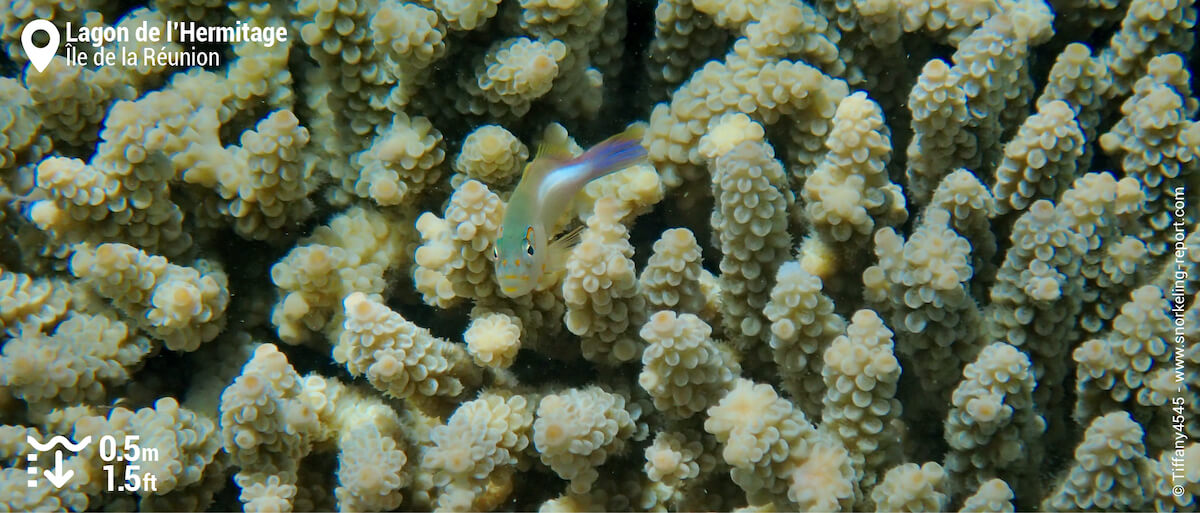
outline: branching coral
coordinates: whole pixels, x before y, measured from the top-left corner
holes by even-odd
[[[1015,223],[1011,237],[1012,245],[997,275],[997,285],[990,290],[992,303],[988,323],[995,337],[1017,347],[1027,347],[1032,354],[1036,378],[1059,382],[1067,369],[1062,359],[1073,341],[1072,336],[1078,337],[1078,330],[1061,322],[1065,318],[1074,318],[1082,308],[1081,281],[1079,273],[1080,259],[1085,250],[1083,237],[1068,226],[1062,212],[1049,202],[1042,200],[1033,204]],[[1041,395],[1053,395],[1055,391],[1045,390]]]
[[[275,474],[282,472],[295,472],[299,459],[310,451],[314,435],[318,428],[317,414],[311,406],[300,399],[300,393],[303,385],[299,376],[282,353],[274,345],[262,344],[255,350],[254,355],[234,382],[222,392],[220,425],[225,449],[239,467],[248,472]]]
[[[926,390],[944,392],[956,378],[965,356],[974,353],[977,341],[973,332],[980,324],[980,315],[968,289],[973,270],[969,263],[970,243],[951,230],[949,213],[935,206],[925,209],[924,218],[906,242],[889,227],[875,232],[875,252],[879,263],[863,271],[864,297],[886,313],[897,334],[900,349],[911,361],[911,368],[917,372]]]
[[[533,426],[533,441],[543,463],[549,466],[556,474],[570,481],[569,489],[574,493],[587,492],[600,475],[595,467],[603,463],[612,455],[618,454],[625,449],[628,438],[633,435],[634,418],[625,407],[625,399],[621,396],[593,387],[585,389],[572,389],[559,394],[547,395],[540,400]]]
[[[771,322],[771,335],[769,343],[785,389],[791,393],[802,410],[811,415],[817,415],[821,409],[817,396],[825,386],[820,376],[823,365],[823,354],[836,337],[844,332],[846,321],[834,311],[834,303],[821,292],[821,280],[805,270],[800,262],[788,262],[780,266],[770,298],[763,312]]]
[[[38,330],[58,320],[67,310],[72,298],[72,291],[68,283],[44,278],[38,279],[32,278],[28,275],[0,269],[0,312],[0,325],[9,336],[16,336],[26,330]]]
[[[963,370],[963,380],[953,392],[951,409],[946,422],[946,439],[951,448],[946,464],[947,472],[961,476],[958,482],[969,489],[977,486],[984,487],[989,478],[1004,477],[1009,483],[1027,479],[1018,472],[1027,462],[1036,458],[1041,445],[1031,442],[1043,433],[1046,423],[1035,410],[1031,394],[1035,384],[1028,358],[1012,346],[997,341],[980,351],[978,357]]]
[[[414,282],[427,303],[444,307],[452,305],[464,298],[483,299],[498,295],[492,274],[492,266],[487,256],[491,243],[498,235],[503,212],[503,205],[498,197],[479,181],[469,180],[456,190],[442,219],[428,212],[418,218],[416,226],[423,241],[415,254]]]
[[[598,204],[579,245],[573,249],[563,279],[562,290],[567,309],[564,320],[569,331],[581,337],[581,347],[584,357],[601,363],[616,364],[638,358],[642,347],[636,340],[636,331],[645,318],[645,299],[637,288],[638,283],[631,257],[634,250],[629,243],[627,229],[618,221],[623,214],[617,202],[608,200]]]
[[[821,426],[844,446],[849,453],[859,485],[864,488],[872,487],[881,471],[896,460],[899,454],[896,441],[883,433],[899,417],[901,406],[895,395],[901,369],[893,350],[892,334],[875,313],[869,310],[855,312],[845,334],[835,339],[824,352],[822,374],[826,387],[823,403]]]
[[[715,436],[722,445],[722,458],[731,467],[730,476],[746,493],[751,504],[782,503],[809,509],[827,510],[848,509],[854,500],[853,472],[849,456],[840,443],[819,434],[803,413],[767,385],[740,379],[719,403],[710,408],[704,424],[705,431]],[[815,482],[821,486],[810,486]]]
[[[15,0],[0,17],[0,269],[0,510],[544,510],[833,511],[1194,510],[1200,491],[1200,430],[1191,419],[1200,413],[1200,101],[1194,90],[1195,0],[461,0],[137,1],[117,6],[89,0]],[[558,219],[546,219],[546,265],[527,295],[499,295],[492,258],[507,212],[541,205],[513,193],[525,173],[547,185],[571,182]],[[113,463],[113,473],[153,473],[157,490],[111,491],[96,441],[61,463],[70,483],[50,487],[23,442],[55,435],[73,441],[137,435],[155,461]],[[586,148],[631,125],[649,158],[600,178]],[[90,40],[168,23],[234,28],[234,41]],[[39,71],[19,42],[34,19],[49,20],[72,45]],[[67,60],[100,52],[139,59],[103,66]],[[169,66],[145,54],[211,58],[205,66]],[[276,30],[277,38],[241,37],[243,30]]]
[[[433,336],[425,329],[415,325],[377,301],[360,292],[349,294],[344,300],[345,318],[341,334],[333,350],[334,360],[345,365],[352,374],[366,376],[373,386],[393,397],[415,400],[438,398],[460,398],[478,378],[478,371],[468,366],[467,354],[461,347]]]
[[[387,206],[400,204],[418,193],[425,187],[438,179],[445,152],[441,145],[442,137],[427,118],[421,117],[410,118],[403,114],[397,114],[390,125],[367,149],[352,156],[352,162],[359,172],[343,178],[343,186],[361,198],[368,198],[379,205]]]
[[[149,255],[132,246],[116,243],[106,243],[94,248],[85,244],[77,246],[70,262],[71,272],[98,294],[106,298],[137,326],[166,344],[169,349],[177,351],[195,351],[200,344],[216,337],[224,327],[224,313],[229,300],[228,279],[224,272],[203,261],[193,268],[172,264],[162,257]]]
[[[471,132],[463,141],[461,151],[455,160],[453,166],[456,171],[463,174],[468,178],[478,180],[490,185],[504,185],[521,172],[524,162],[529,156],[529,149],[510,132],[500,125],[486,125]]]
[[[1137,509],[1143,507],[1147,498],[1138,470],[1141,461],[1146,459],[1142,428],[1125,412],[1116,412],[1096,419],[1088,426],[1084,439],[1075,452],[1076,461],[1068,473],[1062,477],[1056,487],[1041,505],[1044,509],[1050,511],[1102,508],[1120,508]]]
[[[787,178],[782,167],[775,158],[771,147],[762,143],[744,142],[716,158],[713,164],[713,192],[716,203],[711,220],[712,227],[719,240],[723,255],[720,265],[725,333],[740,350],[747,351],[766,329],[762,310],[766,303],[769,291],[762,277],[772,275],[786,258],[790,240],[787,211],[794,202],[794,196],[787,186]]]
[[[118,386],[127,383],[152,348],[150,341],[121,321],[105,316],[72,312],[55,327],[52,334],[45,334],[35,330],[26,330],[20,335],[7,341],[0,356],[0,383],[9,393],[30,403],[59,403],[100,402]]]
[[[687,418],[708,408],[713,400],[731,387],[734,376],[740,371],[738,363],[732,360],[727,350],[716,345],[709,337],[711,329],[693,314],[676,315],[672,310],[655,313],[641,329],[641,337],[649,344],[642,356],[644,369],[639,376],[639,384],[653,397],[656,410],[677,418]]]
[[[270,315],[281,339],[287,342],[296,343],[309,339],[313,332],[322,332],[335,337],[341,326],[343,298],[354,292],[379,294],[386,288],[385,273],[403,254],[406,235],[392,226],[388,215],[372,210],[355,208],[333,219],[329,224],[318,228],[270,269],[271,280],[280,291],[280,298]]]
[[[897,186],[891,183],[885,170],[891,153],[890,135],[882,117],[882,110],[862,92],[849,95],[839,103],[832,121],[833,125],[825,144],[828,151],[805,182],[801,195],[805,202],[805,212],[815,231],[827,241],[842,243],[853,240],[855,245],[865,245],[865,240],[876,228],[876,220],[881,220],[880,227],[897,224],[905,220],[904,200]]]
[[[492,509],[498,505],[490,503],[486,490],[491,487],[512,487],[513,472],[524,462],[523,452],[530,444],[534,407],[523,397],[485,394],[479,398],[462,404],[448,420],[446,425],[433,428],[430,438],[434,445],[424,453],[424,465],[435,473],[433,478],[435,485],[442,489],[438,507],[452,509],[465,497],[469,498],[467,503],[471,509]]]
[[[668,309],[682,313],[698,313],[702,311],[705,299],[701,290],[700,277],[703,270],[700,260],[701,250],[692,232],[683,228],[665,230],[653,246],[654,252],[639,278],[640,286],[651,308]]]

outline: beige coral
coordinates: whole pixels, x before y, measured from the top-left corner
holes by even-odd
[[[818,433],[802,412],[789,401],[779,396],[769,384],[757,384],[742,377],[717,404],[709,408],[704,430],[714,435],[723,447],[721,453],[724,461],[732,467],[730,474],[734,482],[743,489],[752,506],[770,503],[802,505],[820,509],[850,508],[854,500],[853,487],[850,483],[853,473],[848,455],[838,442]],[[820,490],[808,490],[804,480],[810,477],[828,485]]]
[[[1075,115],[1067,103],[1062,101],[1053,101],[1039,106],[1038,113],[1026,119],[1016,136],[1004,147],[1005,157],[997,167],[993,194],[1002,213],[1012,210],[1021,211],[1037,198],[1052,198],[1067,187],[1069,181],[1075,174],[1077,160],[1083,153],[1084,135],[1075,119]]]
[[[826,75],[816,68],[798,61],[780,61],[754,62],[739,58],[729,58],[723,63],[711,61],[692,75],[672,97],[669,105],[660,104],[651,113],[646,140],[649,156],[663,175],[663,181],[670,189],[679,186],[686,180],[697,176],[697,170],[706,160],[699,150],[699,139],[706,133],[709,121],[729,111],[740,111],[768,125],[775,125],[783,115],[798,122],[792,136],[796,152],[793,159],[806,169],[814,165],[820,153],[820,143],[829,128],[829,121],[839,101],[849,93],[844,81]]]
[[[485,393],[477,399],[463,403],[443,426],[434,427],[430,435],[433,446],[424,453],[423,467],[435,473],[434,484],[442,489],[438,505],[442,508],[453,508],[454,504],[464,501],[466,506],[472,509],[506,499],[506,494],[499,490],[512,487],[511,476],[519,462],[525,462],[523,451],[530,445],[534,406],[524,396],[490,393]]]
[[[71,272],[97,293],[109,299],[135,325],[164,342],[169,349],[177,351],[195,351],[202,343],[214,339],[225,326],[225,309],[229,302],[228,279],[225,273],[211,264],[201,262],[197,268],[174,265],[161,256],[151,255],[125,244],[107,243],[95,247],[85,244],[77,245],[70,262]]]
[[[103,401],[106,395],[131,380],[133,373],[138,370],[153,346],[147,338],[121,321],[104,315],[93,315],[72,311],[54,328],[53,333],[45,334],[35,329],[27,329],[5,342],[0,359],[0,387],[31,405]]]
[[[855,483],[849,478],[853,475],[851,455],[844,448],[835,443],[820,442],[815,444],[803,462],[790,471],[787,498],[803,510],[814,511],[845,511],[848,505],[855,496]]]
[[[131,425],[128,432],[137,434],[139,447],[156,449],[156,459],[144,458],[137,461],[140,469],[156,478],[155,489],[143,489],[142,495],[163,494],[200,482],[222,443],[213,420],[180,406],[174,398],[166,397],[156,401],[153,408],[145,408],[137,410],[130,421]]]
[[[618,172],[596,179],[588,183],[577,196],[573,204],[575,215],[583,221],[593,213],[596,203],[605,198],[615,199],[620,205],[620,209],[625,212],[622,220],[627,223],[637,216],[649,213],[655,205],[664,198],[665,192],[661,179],[655,169],[648,165],[635,165]]]
[[[823,404],[821,427],[844,446],[855,469],[859,485],[864,489],[870,489],[887,466],[900,458],[896,434],[889,429],[900,416],[901,408],[899,400],[895,397],[901,369],[893,349],[892,334],[874,311],[860,310],[854,314],[845,334],[834,340],[824,352],[824,365],[821,372],[826,386]]]
[[[1047,510],[1088,509],[1104,508],[1137,509],[1143,508],[1148,498],[1144,493],[1137,468],[1146,460],[1142,427],[1123,411],[1117,411],[1095,419],[1087,427],[1083,440],[1075,451],[1075,461],[1070,470],[1059,479],[1054,489],[1042,502],[1042,508]]]
[[[1200,329],[1197,190],[1200,138],[1194,68],[1196,6],[1193,0],[326,0],[270,1],[160,0],[126,10],[92,0],[15,0],[0,12],[0,38],[10,62],[0,95],[0,418],[0,510],[496,510],[528,508],[624,511],[921,510],[1190,510],[1200,492],[1200,445],[1175,445],[1169,416],[1196,416],[1200,345],[1173,347],[1173,335],[1194,341]],[[498,295],[489,258],[514,184],[538,141],[550,146],[600,138],[649,112],[644,143],[651,162],[585,184],[550,231],[588,223],[583,239],[521,298]],[[200,45],[186,52],[222,51],[212,67],[65,66],[61,55],[39,73],[19,46],[21,28],[38,18],[96,29],[175,20],[286,27],[287,42]],[[24,436],[140,436],[164,457],[137,470],[156,474],[162,494],[109,494],[94,444],[62,464],[75,475],[63,488],[27,486]],[[296,371],[331,365],[356,382]],[[1198,425],[1183,422],[1179,435],[1200,436]]]
[[[521,346],[521,329],[519,319],[502,313],[492,313],[483,316],[474,318],[463,336],[467,346],[467,350],[477,365],[496,368],[506,368],[512,365]]]
[[[767,322],[762,312],[769,295],[769,281],[761,278],[773,275],[787,257],[792,242],[788,229],[788,211],[794,200],[784,169],[774,157],[774,149],[767,144],[745,141],[713,161],[712,189],[716,204],[710,222],[721,246],[720,278],[723,296],[723,328],[735,348],[746,351],[765,334]],[[770,355],[754,355],[766,362]]]
[[[599,477],[596,467],[625,449],[628,439],[633,435],[634,419],[626,408],[626,399],[620,395],[604,391],[596,386],[583,389],[573,389],[543,397],[539,403],[533,427],[533,440],[542,461],[561,477],[570,481],[569,489],[574,493],[586,493]]]
[[[805,213],[819,235],[829,240],[863,246],[870,234],[880,227],[898,224],[905,219],[904,200],[897,186],[890,181],[885,168],[891,156],[890,131],[884,123],[882,109],[863,92],[857,92],[846,97],[839,103],[832,121],[833,125],[825,144],[828,151],[804,184],[801,195],[805,202]]]
[[[661,311],[653,314],[640,331],[641,336],[649,345],[642,354],[643,369],[639,376],[639,383],[653,398],[656,409],[673,418],[687,418],[708,408],[722,394],[730,388],[736,375],[740,373],[740,367],[730,352],[710,339],[711,328],[695,315],[686,313],[679,315],[672,311]]]
[[[945,438],[951,450],[946,459],[946,469],[958,487],[968,490],[984,485],[990,477],[1002,477],[1015,484],[1027,484],[1020,469],[1035,459],[1042,448],[1034,442],[1045,430],[1045,422],[1034,406],[1032,394],[1035,385],[1028,356],[1009,345],[998,342],[986,346],[963,371],[963,378],[951,396],[952,406],[945,423]]]
[[[645,299],[640,293],[632,259],[633,248],[628,239],[628,230],[618,221],[624,213],[616,201],[605,200],[598,203],[579,245],[570,251],[562,287],[563,297],[567,306],[565,321],[567,329],[582,338],[581,347],[584,357],[600,363],[614,365],[633,360],[640,356],[642,348],[636,337],[636,331],[645,317]]]
[[[478,180],[492,186],[507,184],[520,174],[529,156],[529,149],[515,136],[501,125],[484,125],[472,131],[464,140],[460,151],[453,164],[454,170],[471,179]]]
[[[241,489],[239,499],[244,505],[244,511],[257,513],[280,512],[289,512],[293,510],[293,499],[297,492],[297,485],[289,483],[292,479],[288,476],[244,473],[240,473],[236,476],[235,481]]]
[[[284,228],[293,227],[310,215],[314,208],[307,196],[313,191],[314,163],[301,153],[309,140],[309,132],[291,110],[278,110],[259,122],[255,129],[243,132],[240,139],[241,145],[231,151],[231,157],[218,173],[218,192],[227,201],[218,207],[221,213],[233,218],[235,230],[247,238],[267,240],[277,237]]]
[[[399,205],[437,180],[441,174],[441,165],[445,157],[441,133],[434,127],[428,118],[400,113],[393,117],[391,125],[375,138],[367,149],[350,157],[357,172],[342,178],[342,185],[360,198],[368,198],[382,206]]]
[[[814,417],[819,415],[825,386],[821,377],[823,364],[822,356],[834,339],[844,332],[846,321],[834,311],[834,303],[822,291],[821,280],[806,270],[804,264],[792,261],[780,266],[770,298],[764,309],[764,314],[771,323],[769,343],[773,360],[778,366],[783,387],[791,393],[799,408]]]
[[[567,46],[558,40],[540,41],[522,37],[495,42],[479,63],[474,75],[467,73],[460,75],[461,86],[467,94],[459,99],[456,105],[461,112],[479,114],[489,113],[494,116],[522,116],[530,110],[533,101],[548,93],[560,73],[560,66],[567,54]]]
[[[724,114],[717,118],[710,120],[707,133],[699,139],[699,151],[705,158],[714,159],[727,153],[744,141],[764,142],[764,130],[761,124],[757,123],[744,113],[735,112]]]
[[[344,299],[345,319],[342,332],[333,350],[333,360],[345,365],[353,375],[365,375],[374,387],[394,397],[415,400],[436,398],[458,399],[478,381],[477,370],[469,365],[467,353],[462,347],[431,335],[428,330],[411,323],[379,301],[360,292],[354,292]]]
[[[379,8],[370,19],[371,34],[376,45],[382,49],[390,69],[397,82],[388,95],[388,104],[398,110],[409,104],[418,91],[429,79],[428,68],[446,54],[446,27],[440,21],[437,11],[424,5],[396,0],[386,0],[379,3]],[[471,7],[489,4],[469,1],[457,2],[449,1],[438,4],[464,8],[455,10],[473,18],[478,11],[471,12]]]
[[[253,356],[233,383],[222,392],[220,406],[220,426],[224,449],[244,471],[270,474],[295,471],[301,458],[310,452],[315,435],[319,432],[317,413],[309,404],[301,400],[302,384],[300,377],[288,362],[287,357],[272,344],[261,344],[255,350]]]
[[[66,283],[54,280],[34,278],[25,274],[13,272],[0,268],[0,326],[9,336],[15,336],[26,330],[39,330],[44,326],[50,325],[64,314],[70,305],[72,294],[70,288]]]
[[[0,101],[3,105],[0,109],[0,170],[14,169],[24,158],[39,158],[42,151],[46,150],[50,143],[47,137],[39,134],[41,115],[35,107],[29,92],[16,78],[0,78]]]
[[[866,299],[878,308],[896,332],[900,351],[913,359],[912,367],[927,392],[946,392],[957,379],[963,356],[972,354],[978,344],[972,328],[980,325],[980,314],[970,292],[969,284],[974,270],[970,259],[972,247],[968,240],[958,235],[952,228],[950,213],[934,205],[925,209],[924,216],[906,241],[890,227],[877,231],[874,236],[875,248],[878,263],[867,268],[863,275]]]
[[[469,180],[455,190],[442,218],[428,211],[418,218],[416,226],[423,242],[415,253],[414,281],[426,304],[448,307],[465,299],[486,299],[498,296],[490,256],[491,246],[498,237],[505,207],[499,197],[480,181]]]
[[[945,509],[948,499],[945,492],[946,482],[946,473],[938,463],[928,462],[922,465],[908,463],[891,468],[871,493],[871,497],[879,511],[941,511]]]
[[[404,263],[407,239],[411,235],[393,225],[398,219],[377,211],[356,207],[347,210],[316,229],[270,269],[271,280],[279,290],[279,299],[271,312],[271,321],[283,342],[300,343],[311,339],[314,333],[323,332],[334,338],[341,328],[343,298],[353,292],[376,294],[383,292],[387,285],[383,275],[390,268]]]
[[[433,0],[433,4],[437,11],[450,25],[454,30],[472,30],[481,25],[497,13],[499,0]]]
[[[1009,486],[1002,479],[992,479],[981,484],[975,492],[964,500],[961,512],[971,512],[1012,513],[1015,509],[1012,502],[1014,495]]]
[[[700,281],[703,269],[700,262],[701,250],[692,232],[685,228],[672,228],[664,231],[653,245],[653,252],[639,278],[639,285],[650,307],[656,309],[669,309],[681,313],[700,313],[704,308],[705,300]]]
[[[918,205],[926,203],[945,173],[966,162],[975,151],[974,136],[964,128],[969,116],[966,106],[966,94],[958,84],[961,73],[955,71],[943,60],[933,59],[925,64],[909,96],[908,107],[913,116],[912,125],[914,135],[907,148],[907,192],[913,203]]]
[[[342,434],[339,455],[338,478],[340,484],[335,493],[340,511],[375,511],[390,510],[399,506],[402,500],[401,489],[407,482],[409,476],[406,472],[407,455],[392,437],[375,425],[368,423],[353,428]]]
[[[651,446],[646,449],[644,470],[651,480],[669,485],[677,485],[684,481],[698,477],[701,470],[700,460],[705,456],[703,444],[699,441],[688,437],[685,433],[669,431],[662,431],[657,434]]]

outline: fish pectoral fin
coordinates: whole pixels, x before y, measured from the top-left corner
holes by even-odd
[[[559,235],[554,240],[550,242],[549,246],[554,249],[564,252],[568,251],[578,244],[581,240],[585,226],[579,225],[570,230]]]
[[[544,277],[556,279],[565,271],[566,264],[569,256],[570,250],[579,244],[584,227],[580,225],[560,235],[548,244],[548,255],[545,261],[542,274]]]

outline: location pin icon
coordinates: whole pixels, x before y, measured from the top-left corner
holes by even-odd
[[[24,49],[31,63],[38,72],[42,72],[56,54],[60,41],[60,35],[56,27],[50,21],[43,19],[37,19],[27,24],[23,31],[21,38]],[[40,48],[33,44],[33,35],[39,31],[47,32],[49,39],[48,45]]]

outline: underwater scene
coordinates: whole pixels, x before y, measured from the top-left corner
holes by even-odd
[[[0,511],[931,511],[1196,511],[1200,504],[1200,135],[1195,0],[8,0],[0,12]]]

